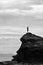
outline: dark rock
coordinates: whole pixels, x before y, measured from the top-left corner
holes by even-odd
[[[0,62],[0,65],[4,65],[3,62]]]
[[[35,62],[43,63],[43,38],[39,36],[35,35],[31,33],[27,33],[23,35],[20,39],[22,43],[21,46],[17,52],[17,55],[15,57],[14,55],[12,61],[17,60],[15,61],[22,62],[29,62],[30,63],[34,62],[37,63]]]
[[[4,65],[8,65],[11,61],[4,61],[3,63]]]
[[[17,61],[11,61],[11,62],[6,65],[18,65]]]

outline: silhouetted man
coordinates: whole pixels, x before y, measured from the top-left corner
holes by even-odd
[[[27,27],[27,34],[29,30],[29,27]]]

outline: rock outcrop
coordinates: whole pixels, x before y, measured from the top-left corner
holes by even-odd
[[[25,62],[34,63],[32,62],[37,63],[35,62],[39,63],[43,63],[43,38],[34,34],[30,33],[27,33],[23,35],[20,39],[20,40],[22,43],[20,48],[19,49],[18,51],[17,49],[17,55],[15,56],[11,56],[13,57],[12,61],[16,61],[15,60],[19,62]]]

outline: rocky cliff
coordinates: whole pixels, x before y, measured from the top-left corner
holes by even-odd
[[[22,43],[20,48],[19,49],[18,51],[17,49],[17,55],[15,57],[14,55],[12,61],[17,60],[15,61],[22,62],[34,63],[32,62],[37,63],[35,62],[43,63],[43,38],[34,34],[30,33],[27,33],[23,35],[20,39],[20,40]]]

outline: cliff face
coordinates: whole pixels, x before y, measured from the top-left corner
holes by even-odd
[[[19,49],[18,51],[17,49],[17,55],[12,57],[15,58],[11,61],[17,60],[15,61],[22,62],[37,62],[42,63],[43,61],[43,38],[39,36],[35,35],[31,33],[27,33],[23,35],[20,39],[20,40],[22,43],[20,48]]]
[[[39,36],[35,35],[31,33],[27,33],[23,35],[20,40],[21,40],[22,44],[23,47],[23,45],[26,46],[27,44],[28,47],[35,46],[42,46],[43,44],[43,38]]]

